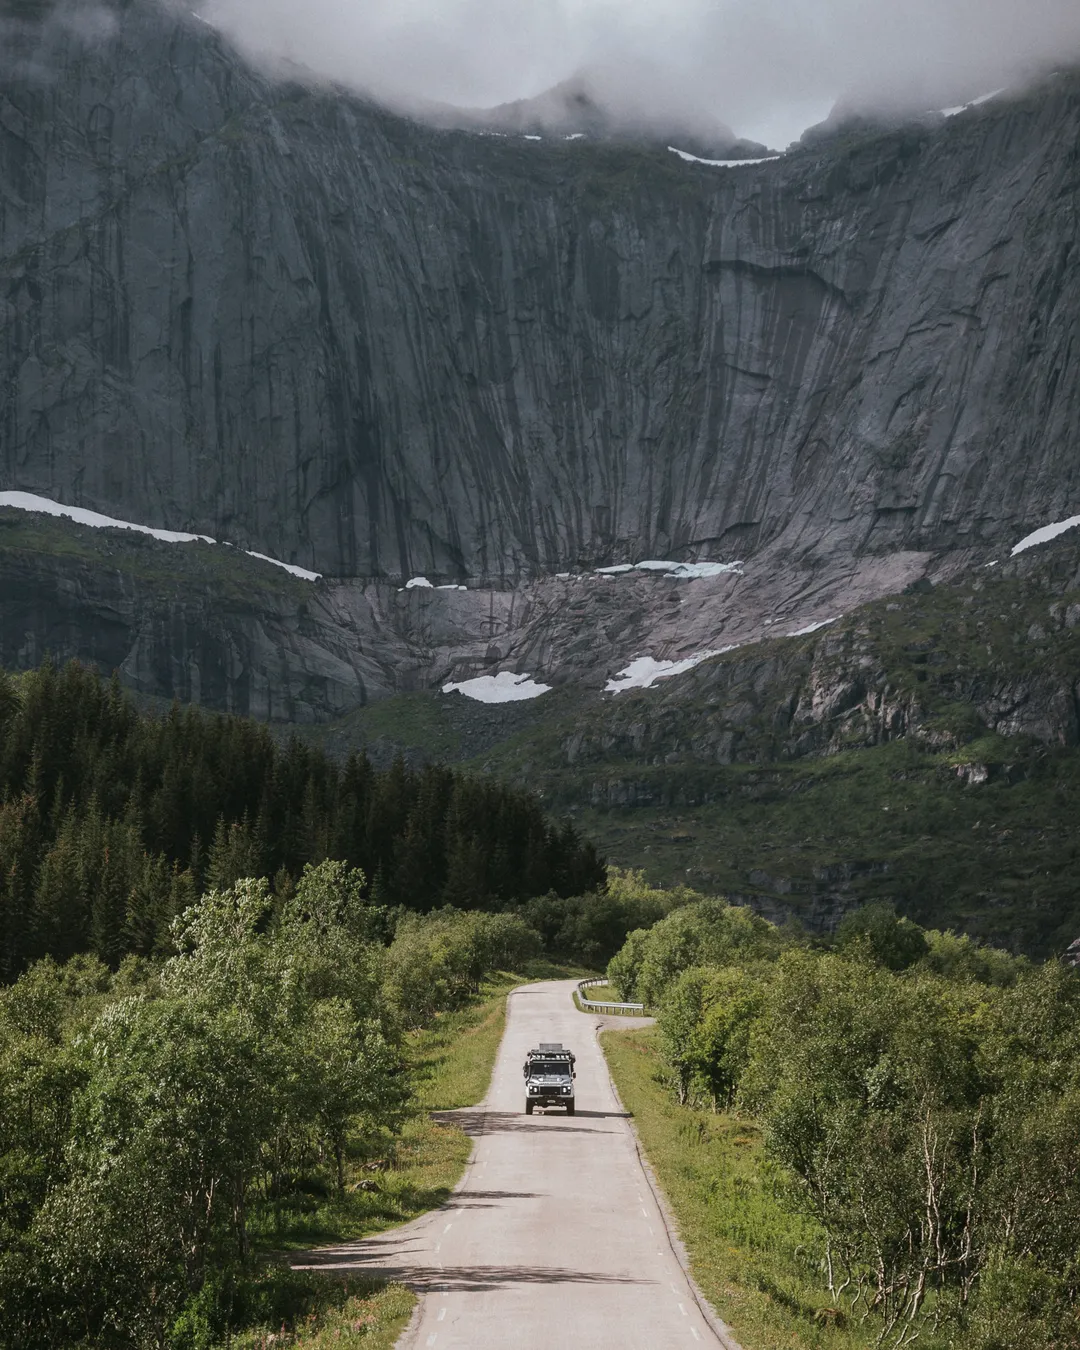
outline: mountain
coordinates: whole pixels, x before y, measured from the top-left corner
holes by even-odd
[[[1071,544],[1010,558],[1022,535],[1080,513],[1080,75],[1065,72],[1028,91],[906,125],[836,124],[772,161],[729,167],[694,162],[614,126],[587,84],[493,112],[505,134],[405,119],[333,87],[264,77],[197,16],[150,0],[88,6],[0,2],[0,486],[129,521],[228,541],[177,544],[0,508],[0,665],[19,669],[52,655],[97,661],[139,692],[311,727],[327,744],[445,758],[543,786],[551,801],[580,813],[614,858],[745,897],[765,912],[826,927],[859,898],[893,897],[926,921],[939,913],[1012,945],[1043,949],[1080,924],[1059,877],[1080,732],[1074,613],[1079,582],[1054,570]],[[908,780],[962,830],[890,845],[889,796]],[[527,673],[552,691],[530,701],[492,706],[438,691],[445,683]],[[677,663],[683,675],[634,693],[639,661]],[[818,848],[800,801],[843,828]],[[991,818],[1006,851],[974,847]],[[244,549],[323,574],[294,577]],[[986,639],[959,611],[970,603],[994,631]],[[902,606],[908,636],[890,639],[891,605]],[[858,791],[837,788],[852,754]],[[987,870],[991,857],[1011,880],[1003,891]]]
[[[1078,506],[1080,274],[1075,267],[1080,86],[1064,76],[1024,99],[989,104],[932,129],[917,127],[747,168],[716,170],[658,151],[585,142],[538,143],[432,130],[331,90],[270,83],[248,68],[205,23],[147,0],[130,0],[110,28],[52,18],[8,27],[4,40],[0,177],[0,380],[4,389],[0,483],[141,521],[220,536],[331,575],[407,577],[417,573],[503,584],[577,564],[652,557],[732,559],[771,550],[810,562],[996,545]]]

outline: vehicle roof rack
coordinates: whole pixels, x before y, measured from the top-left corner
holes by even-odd
[[[541,1042],[538,1047],[540,1051],[548,1052],[551,1051],[560,1051],[564,1048],[562,1043],[545,1043]]]

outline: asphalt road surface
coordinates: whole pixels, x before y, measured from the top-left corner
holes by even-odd
[[[600,1018],[578,1012],[571,1001],[572,981],[524,985],[509,996],[506,1028],[487,1098],[478,1108],[445,1114],[475,1138],[474,1152],[461,1184],[446,1206],[395,1230],[343,1246],[306,1253],[297,1264],[401,1280],[420,1294],[420,1306],[399,1346],[427,1350],[534,1350],[580,1346],[595,1350],[687,1350],[695,1346],[738,1348],[701,1306],[683,1270],[639,1156],[629,1122],[617,1104],[595,1033]],[[542,1041],[561,1042],[577,1055],[576,1114],[553,1108],[525,1116],[522,1067],[527,1049]]]

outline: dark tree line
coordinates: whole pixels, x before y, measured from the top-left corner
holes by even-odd
[[[91,952],[114,967],[125,954],[162,955],[168,950],[170,921],[208,887],[226,887],[242,876],[269,876],[279,897],[287,897],[305,865],[333,857],[364,870],[375,902],[425,912],[444,905],[496,909],[546,893],[574,896],[603,885],[605,871],[593,848],[570,826],[551,822],[534,796],[434,765],[412,772],[400,760],[383,773],[358,754],[342,765],[296,738],[279,747],[264,725],[175,706],[163,718],[140,714],[115,680],[106,683],[93,671],[73,663],[60,670],[50,665],[15,679],[0,673],[0,978],[10,980],[36,958]]]

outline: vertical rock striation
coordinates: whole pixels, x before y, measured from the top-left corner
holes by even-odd
[[[1025,528],[1080,509],[1080,85],[1074,76],[940,123],[803,149],[776,163],[727,170],[680,162],[671,154],[584,142],[536,143],[428,129],[335,91],[272,83],[247,67],[205,23],[134,0],[93,24],[61,14],[6,20],[0,56],[0,487],[18,487],[154,524],[205,531],[336,576],[435,575],[501,584],[571,564],[639,557],[743,557],[767,545],[804,560],[1010,544]]]

